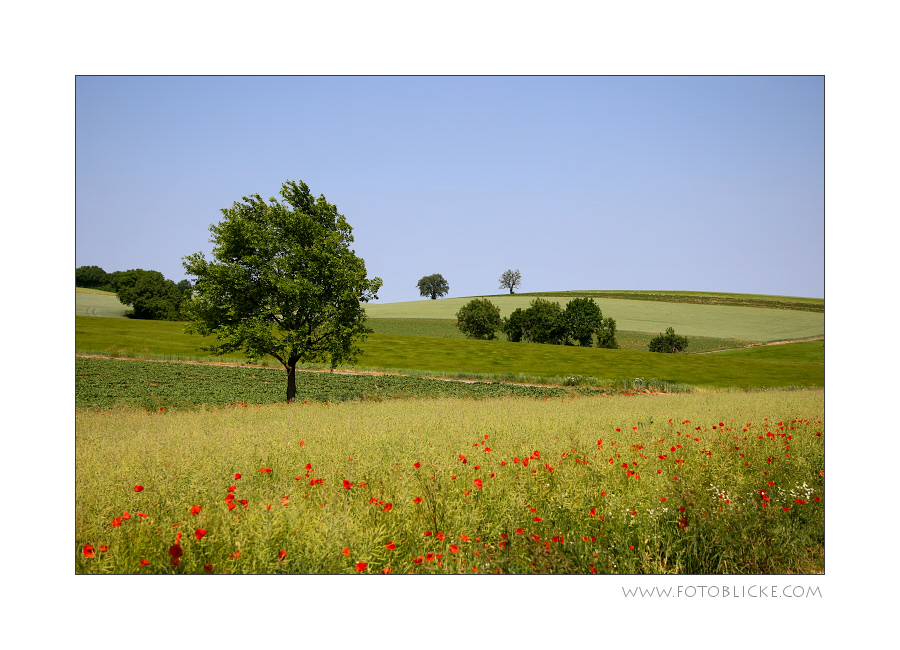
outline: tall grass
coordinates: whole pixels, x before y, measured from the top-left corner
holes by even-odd
[[[551,399],[411,400],[396,402],[254,406],[151,413],[131,409],[89,410],[76,412],[76,571],[82,573],[374,573],[389,570],[396,573],[777,573],[822,571],[824,550],[823,391]]]

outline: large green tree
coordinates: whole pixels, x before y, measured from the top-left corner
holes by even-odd
[[[257,193],[221,211],[225,219],[211,227],[214,261],[208,262],[201,253],[186,256],[183,263],[188,275],[196,278],[186,310],[190,320],[187,331],[215,336],[215,345],[205,349],[219,355],[241,350],[251,359],[269,355],[281,362],[287,373],[287,401],[296,397],[295,374],[297,362],[327,362],[333,369],[342,362],[355,360],[361,351],[356,344],[372,331],[365,327],[366,315],[361,303],[374,299],[383,282],[379,278],[367,279],[364,261],[351,250],[352,230],[342,214],[322,196],[314,199],[306,183],[289,181],[281,185],[281,202],[271,197],[267,203]]]

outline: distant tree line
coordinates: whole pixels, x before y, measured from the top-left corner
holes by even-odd
[[[569,301],[564,309],[556,302],[535,298],[527,309],[518,308],[506,318],[501,318],[499,308],[487,299],[476,299],[463,306],[457,314],[457,324],[461,332],[469,338],[487,340],[496,339],[496,331],[502,331],[510,342],[528,342],[563,345],[597,346],[603,348],[615,349],[619,347],[616,338],[616,321],[611,318],[603,318],[601,310],[591,298],[577,298]]]
[[[114,293],[122,304],[131,306],[133,310],[125,315],[139,319],[179,321],[187,319],[184,308],[191,297],[192,287],[188,280],[183,280],[178,283],[168,280],[158,271],[136,269],[106,273],[102,268],[95,266],[83,266],[76,268],[76,287],[96,289]]]

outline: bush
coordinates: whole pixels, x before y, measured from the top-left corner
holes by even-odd
[[[672,353],[676,353],[684,351],[689,346],[688,338],[675,335],[674,328],[668,327],[665,333],[653,338],[649,344],[649,352]]]
[[[133,308],[132,317],[139,319],[160,320],[178,320],[182,317],[181,312],[182,301],[186,298],[183,289],[170,280],[166,280],[159,271],[147,271],[140,269],[133,269],[120,274],[117,283],[117,298],[122,304],[129,305]]]
[[[537,298],[531,302],[528,310],[517,309],[507,318],[503,322],[502,329],[510,342],[524,341],[538,343],[561,344],[565,342],[567,337],[567,329],[563,311],[558,303]]]
[[[569,301],[563,314],[566,332],[566,343],[571,345],[573,340],[583,347],[591,347],[596,335],[597,347],[615,349],[619,347],[615,338],[616,322],[611,318],[604,319],[601,310],[591,298],[577,298]]]
[[[462,307],[457,313],[457,328],[468,338],[484,340],[491,340],[496,338],[495,331],[502,329],[503,324],[499,308],[486,299],[474,299]]]

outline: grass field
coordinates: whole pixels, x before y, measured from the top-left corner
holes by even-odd
[[[75,571],[87,574],[185,573],[357,574],[376,573],[758,574],[821,573],[824,567],[824,396],[822,390],[623,397],[441,399],[250,406],[150,412],[133,408],[76,410],[76,480]]]
[[[604,315],[615,319],[619,330],[657,335],[672,326],[679,335],[762,342],[810,338],[824,335],[824,313],[778,309],[764,309],[724,305],[694,304],[637,300],[594,298]],[[471,298],[450,298],[446,299],[365,305],[369,319],[389,318],[394,319],[445,319],[454,320],[458,311]],[[499,308],[502,316],[507,316],[517,308],[527,308],[533,298],[521,295],[490,297]],[[568,298],[555,298],[560,304],[566,304]]]
[[[606,316],[615,317],[623,342],[629,339],[624,333],[657,335],[671,326],[681,335],[711,339],[756,342],[764,342],[810,338],[824,335],[824,313],[783,309],[762,309],[745,306],[733,306],[735,301],[752,299],[738,294],[718,294],[733,297],[730,304],[695,304],[643,299],[600,298],[603,292],[562,292],[541,294],[564,305],[570,298],[591,294]],[[456,338],[453,325],[457,312],[470,298],[448,299],[365,305],[372,327],[378,333]],[[98,316],[122,318],[127,310],[112,294],[82,293],[89,290],[76,290],[76,316]],[[505,316],[517,308],[527,308],[533,298],[530,294],[490,297]],[[715,300],[717,294],[701,294],[704,299]],[[618,292],[623,296],[636,296],[641,292]],[[757,302],[767,303],[766,297],[756,297]],[[378,324],[382,318],[392,322]],[[420,324],[411,323],[417,320],[428,321]],[[627,350],[636,348],[623,345]],[[720,344],[716,349],[728,347]],[[695,351],[702,348],[693,345]]]
[[[784,363],[770,359],[728,358],[726,352],[703,355],[667,355],[636,351],[471,340],[375,334],[362,344],[363,354],[356,363],[357,368],[384,370],[412,370],[458,376],[513,378],[526,377],[533,381],[561,381],[568,377],[591,377],[597,380],[654,379],[671,383],[716,388],[748,388],[788,386],[824,386],[824,364],[807,364]],[[76,351],[136,356],[203,357],[196,351],[203,339],[182,333],[182,323],[76,317]],[[780,354],[787,354],[790,343],[771,348],[786,348]]]

